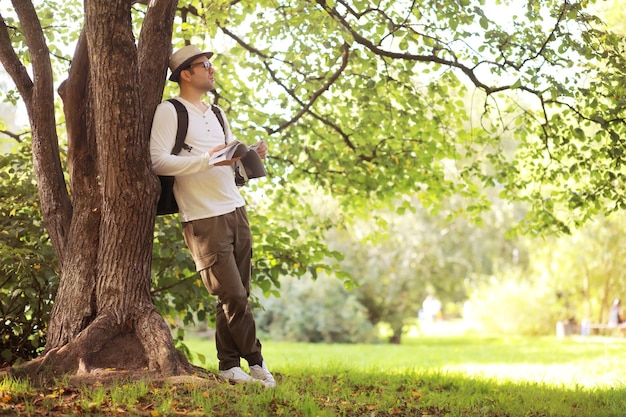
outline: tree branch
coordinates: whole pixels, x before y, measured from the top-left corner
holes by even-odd
[[[348,44],[344,43],[342,47],[342,60],[340,66],[328,79],[323,86],[313,93],[306,102],[299,98],[294,91],[284,84],[282,80],[278,77],[267,61],[271,57],[250,45],[231,31],[224,27],[221,27],[224,33],[233,39],[245,49],[251,53],[260,57],[263,59],[263,64],[270,75],[271,79],[282,88],[291,97],[301,106],[301,110],[289,120],[285,122],[276,128],[265,127],[265,129],[269,136],[284,130],[295,123],[306,114],[309,114],[336,130],[342,137],[347,146],[354,150],[357,148],[351,142],[348,135],[341,131],[340,127],[316,115],[310,110],[313,105],[332,85],[340,76],[348,65],[350,48]]]
[[[63,264],[67,237],[71,218],[71,205],[60,160],[54,109],[54,97],[52,69],[49,52],[41,25],[32,2],[27,1],[13,0],[13,6],[18,16],[30,55],[33,74],[32,94],[22,95],[29,115],[32,131],[33,159],[43,218],[60,265]],[[22,71],[18,69],[14,82],[25,87]],[[13,55],[10,63],[15,64]]]
[[[13,49],[9,33],[9,29],[6,25],[5,21],[0,13],[0,61],[2,65],[14,82],[25,102],[32,102],[32,97],[33,83],[26,69]]]
[[[0,130],[0,134],[3,134],[15,140],[16,142],[21,143],[23,142],[22,136],[23,136],[29,133],[30,132],[16,133],[6,130]]]
[[[376,55],[394,59],[400,59],[412,61],[429,62],[436,63],[445,66],[459,69],[468,77],[475,86],[485,91],[488,95],[505,90],[510,89],[512,85],[493,87],[486,84],[479,80],[471,68],[460,63],[456,58],[453,60],[444,59],[436,55],[420,55],[405,53],[401,53],[385,50],[375,45],[369,40],[358,33],[335,9],[330,7],[326,4],[326,0],[315,0],[327,13],[332,18],[336,21],[349,32],[357,43],[365,47]]]
[[[177,0],[154,0],[149,3],[145,19],[141,28],[138,47],[138,58],[140,86],[140,94],[143,100],[142,104],[147,118],[148,137],[154,111],[161,100],[167,72],[168,61],[171,51],[173,24],[177,4]]]

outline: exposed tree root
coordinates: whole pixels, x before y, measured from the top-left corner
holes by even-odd
[[[145,381],[150,384],[155,384],[164,383],[172,385],[191,384],[197,387],[209,387],[215,384],[226,382],[217,375],[198,367],[198,372],[193,374],[164,377],[156,373],[145,370],[133,370],[135,371],[112,369],[93,369],[89,374],[83,374],[65,375],[61,378],[53,378],[49,377],[45,378],[25,374],[21,368],[7,367],[0,369],[0,380],[6,377],[11,378],[21,378],[28,379],[36,387],[47,387],[51,385],[58,385],[60,380],[66,386],[73,387],[79,389],[84,387],[101,386],[112,386],[117,384],[129,382]]]
[[[103,315],[98,317],[73,340],[61,348],[50,350],[39,357],[21,365],[0,370],[0,378],[4,375],[27,379],[38,384],[63,377],[89,384],[96,381],[111,380],[138,379],[145,378],[153,380],[182,380],[189,378],[200,380],[207,378],[211,379],[212,375],[202,368],[192,365],[182,353],[174,348],[169,330],[159,315],[154,311],[154,315],[146,314],[137,326],[116,325],[110,316]]]

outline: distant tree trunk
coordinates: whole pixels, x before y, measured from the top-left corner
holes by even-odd
[[[188,373],[194,369],[179,351],[175,349],[169,328],[154,306],[150,294],[152,245],[158,183],[151,169],[149,154],[149,133],[154,109],[161,99],[171,44],[171,31],[177,0],[155,0],[148,8],[141,34],[140,45],[136,45],[131,26],[131,0],[85,0],[85,22],[68,78],[58,90],[63,100],[67,127],[71,201],[66,189],[60,162],[56,135],[49,53],[32,2],[14,2],[31,52],[35,76],[32,84],[16,58],[1,51],[3,61],[15,65],[16,71],[9,71],[25,100],[33,133],[33,153],[43,215],[61,266],[61,279],[49,325],[45,354],[20,368],[23,372],[88,373],[100,367],[133,370],[147,369],[163,376]]]

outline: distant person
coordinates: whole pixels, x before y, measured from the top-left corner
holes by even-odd
[[[609,320],[609,325],[616,326],[620,326],[618,327],[624,326],[624,321],[625,323],[624,317],[622,313],[621,300],[618,298],[616,298],[613,303],[610,309]]]
[[[440,301],[431,294],[429,294],[426,298],[423,303],[422,310],[422,316],[425,320],[430,321],[441,318],[441,311],[442,305]]]

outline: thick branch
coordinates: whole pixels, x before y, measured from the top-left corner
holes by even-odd
[[[2,65],[14,82],[18,90],[25,101],[32,101],[32,94],[33,84],[24,65],[23,66],[14,50],[10,39],[9,32],[3,17],[0,14],[0,61]]]
[[[87,112],[86,99],[89,65],[85,35],[83,29],[78,41],[67,80],[63,82],[59,88],[59,93],[64,103],[64,111],[66,119],[66,127],[68,146],[68,160],[70,171],[70,178],[86,177],[86,172],[74,172],[74,168],[81,170],[80,166],[73,163],[77,158],[90,159],[86,166],[93,168],[95,156],[95,149],[89,150],[87,127]],[[80,190],[72,190],[75,192]]]
[[[33,158],[43,218],[60,265],[63,264],[66,241],[71,213],[71,205],[61,166],[54,110],[54,98],[52,70],[49,53],[41,25],[32,2],[13,0],[13,5],[20,21],[22,30],[27,43],[32,64],[33,78],[32,94],[23,95],[28,113],[32,130]],[[21,70],[17,74],[16,83],[25,83]]]
[[[157,106],[162,99],[162,94],[165,83],[168,61],[171,51],[171,44],[174,18],[177,4],[177,0],[155,0],[150,3],[140,33],[138,48],[138,58],[140,86],[140,95],[142,99],[142,105],[146,115],[147,124],[146,129],[150,128],[153,114]],[[150,131],[146,130],[147,139]]]
[[[53,80],[48,48],[45,39],[44,34],[34,7],[31,2],[19,1],[15,0],[12,2],[21,24],[22,31],[25,37],[31,59],[34,79],[37,81],[33,85],[33,94],[29,100],[25,100],[27,108],[32,107],[35,101],[45,100],[53,98],[52,80]],[[29,112],[32,118],[33,108]],[[37,108],[41,105],[38,101]]]

